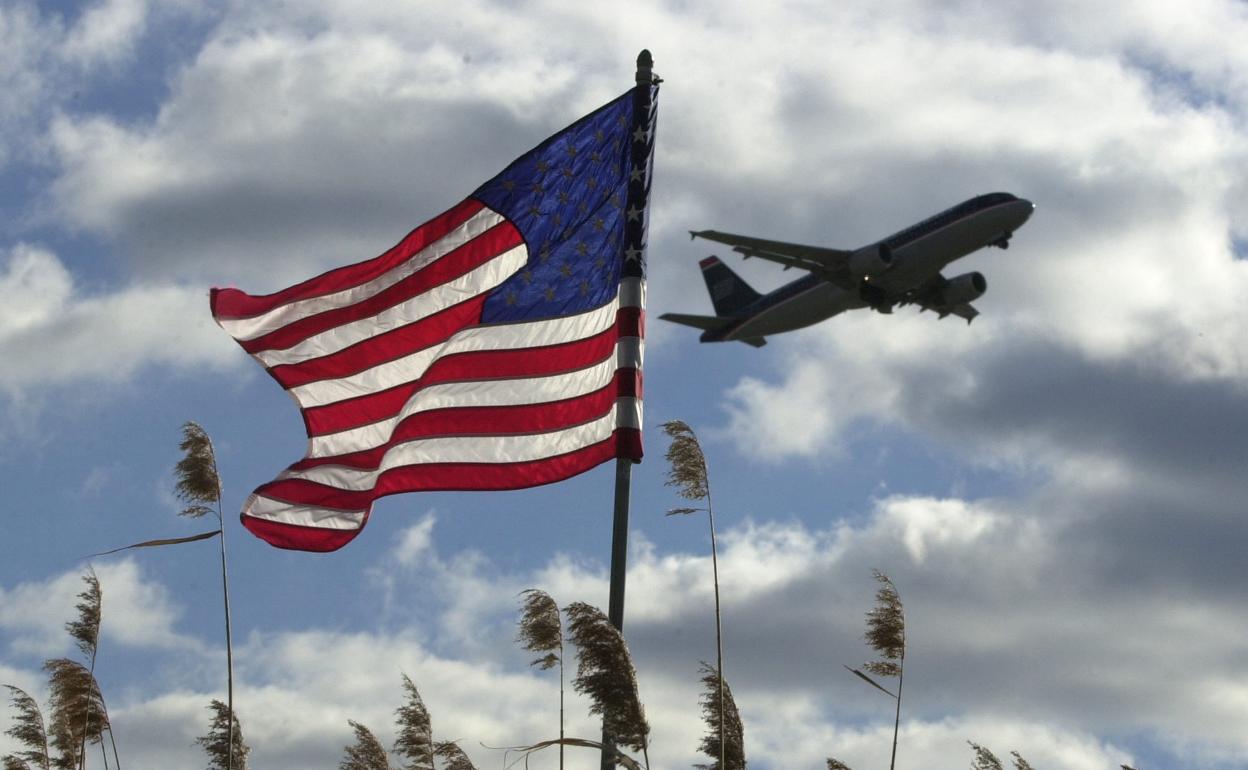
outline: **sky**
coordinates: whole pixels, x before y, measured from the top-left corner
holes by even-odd
[[[681,418],[696,429],[708,458],[718,531],[726,675],[741,710],[751,768],[822,768],[830,755],[860,770],[888,762],[894,704],[844,671],[872,658],[862,638],[876,567],[894,579],[905,605],[908,644],[898,769],[952,770],[970,765],[968,740],[1026,757],[1038,770],[1248,768],[1248,580],[1245,459],[1248,450],[1248,48],[1248,4],[1236,1],[718,3],[652,0],[616,5],[551,0],[424,2],[109,0],[83,3],[0,0],[0,679],[46,699],[42,660],[74,653],[64,628],[89,563],[105,592],[98,673],[124,764],[139,768],[201,767],[209,701],[226,691],[219,558],[213,541],[90,559],[87,555],[143,539],[189,535],[212,527],[178,517],[172,474],[182,422],[198,420],[214,438],[224,483],[238,711],[256,770],[336,766],[358,720],[390,745],[403,672],[421,689],[438,738],[457,739],[480,768],[505,766],[501,749],[558,735],[558,679],[514,644],[519,591],[540,587],[560,601],[606,605],[613,471],[609,465],[557,485],[515,492],[410,494],[380,500],[366,531],[339,553],[309,554],[273,550],[236,523],[241,500],[304,452],[305,437],[294,405],[208,316],[209,286],[266,293],[333,267],[370,258],[463,197],[546,136],[631,86],[637,52],[650,48],[662,83],[651,205],[645,387],[647,459],[633,471],[625,629],[650,722],[654,770],[701,762],[698,665],[716,654],[707,521],[663,514],[680,502],[665,482],[663,421]],[[952,267],[988,277],[976,322],[857,310],[766,345],[699,345],[695,331],[657,321],[661,312],[711,312],[696,261],[716,252],[760,291],[797,276],[685,236],[699,228],[840,248],[859,248],[970,197],[1005,190],[1038,206],[1007,250],[981,250]],[[569,735],[597,736],[582,697],[569,697]]]

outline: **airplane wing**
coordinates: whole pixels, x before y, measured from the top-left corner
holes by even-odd
[[[757,257],[782,264],[786,269],[795,267],[822,274],[834,280],[843,279],[848,275],[846,264],[852,252],[762,239],[710,230],[690,231],[691,238],[702,238],[732,246],[734,251],[743,254],[746,258]]]
[[[942,275],[938,274],[921,286],[906,293],[899,301],[899,305],[915,304],[920,306],[920,312],[927,310],[936,312],[941,319],[949,315],[954,315],[966,320],[968,324],[979,315],[979,311],[968,302],[947,303],[942,296],[944,289],[949,286],[950,281]]]

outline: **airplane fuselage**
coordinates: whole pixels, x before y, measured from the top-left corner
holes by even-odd
[[[1013,232],[1028,220],[1034,209],[1033,203],[1006,193],[994,193],[973,198],[877,242],[892,255],[888,269],[870,277],[870,282],[887,296],[900,296],[938,275],[949,263],[987,246],[996,245],[1004,248]],[[848,310],[871,306],[861,291],[836,285],[817,273],[811,273],[758,298],[734,315],[733,322],[723,328],[705,331],[702,341],[750,340],[809,326]]]

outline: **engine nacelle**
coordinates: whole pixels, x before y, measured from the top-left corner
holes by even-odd
[[[893,260],[891,249],[883,243],[864,247],[852,253],[848,259],[847,266],[853,277],[860,278],[881,274],[889,268]]]
[[[972,302],[984,294],[987,287],[986,280],[980,272],[972,272],[954,277],[941,289],[941,304],[945,306],[952,306]]]

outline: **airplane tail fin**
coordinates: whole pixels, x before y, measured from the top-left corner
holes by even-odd
[[[703,276],[715,311],[718,316],[731,316],[760,297],[759,293],[753,289],[714,255],[700,261]]]

